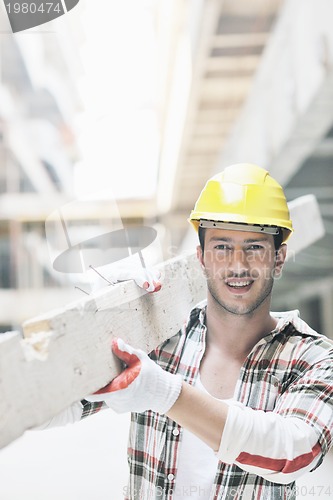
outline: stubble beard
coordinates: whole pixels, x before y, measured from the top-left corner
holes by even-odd
[[[207,288],[215,303],[219,307],[230,314],[242,316],[245,315],[251,315],[255,311],[270,297],[272,290],[274,282],[274,278],[272,277],[265,279],[265,286],[259,291],[259,295],[249,304],[239,304],[228,302],[219,296],[221,295],[215,285],[214,281],[207,276]],[[240,296],[238,300],[243,300]]]

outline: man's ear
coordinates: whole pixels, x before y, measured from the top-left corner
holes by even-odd
[[[279,248],[276,253],[276,258],[274,275],[275,277],[279,277],[281,275],[282,269],[286,259],[287,251],[287,246],[286,244],[282,244]]]
[[[201,267],[204,271],[205,265],[204,267],[203,257],[203,253],[201,245],[198,245],[196,248],[197,257],[199,261]]]

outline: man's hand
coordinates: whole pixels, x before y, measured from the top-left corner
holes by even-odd
[[[122,373],[113,380],[106,386],[85,399],[92,402],[99,401],[104,401],[111,408],[118,413],[129,412],[142,412],[147,410],[151,410],[161,413],[165,413],[173,406],[181,391],[182,383],[182,379],[180,375],[175,375],[165,371],[153,361],[141,350],[133,348],[119,339],[114,339],[112,343],[112,349],[114,353],[119,359],[125,363],[126,367]]]

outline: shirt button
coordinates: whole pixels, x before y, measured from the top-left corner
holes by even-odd
[[[169,474],[168,474],[167,478],[169,481],[173,481],[175,476],[173,476],[175,475],[171,473]]]
[[[173,429],[172,433],[174,436],[178,436],[180,432],[179,433],[179,429],[175,428],[176,429]]]

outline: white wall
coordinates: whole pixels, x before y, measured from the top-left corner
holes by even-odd
[[[126,455],[129,420],[129,414],[119,415],[110,410],[105,410],[74,425],[42,431],[29,431],[22,437],[0,451],[0,500],[107,500],[123,498],[123,490],[127,484],[127,459]]]

